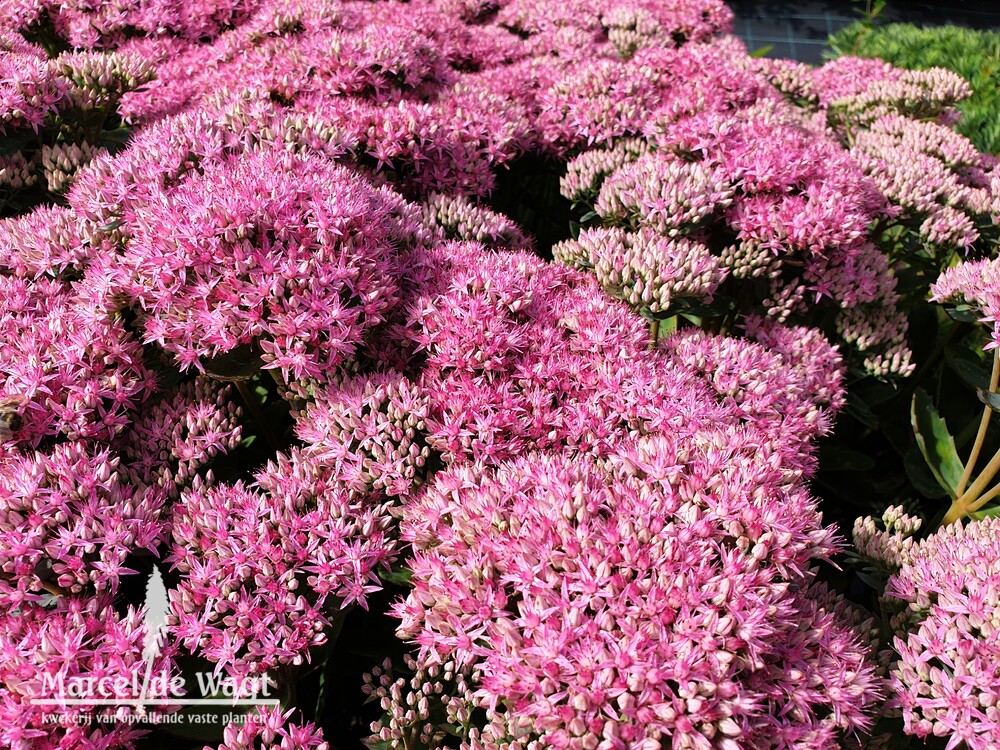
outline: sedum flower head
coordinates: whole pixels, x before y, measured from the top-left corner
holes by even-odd
[[[570,241],[553,249],[554,256],[563,262],[571,262],[579,268],[592,268],[600,285],[609,295],[623,300],[638,312],[654,315],[664,314],[678,297],[710,301],[716,289],[727,275],[727,270],[704,244],[685,238],[669,238],[644,225],[638,232],[630,233],[617,228],[584,230],[575,242]]]
[[[123,701],[134,697],[132,685],[142,685],[149,666],[155,674],[170,673],[171,663],[161,655],[148,665],[142,653],[145,630],[141,614],[130,606],[122,615],[115,611],[109,596],[92,598],[62,597],[52,606],[22,603],[15,609],[5,608],[0,617],[0,744],[12,750],[131,750],[145,733],[135,721],[134,707],[89,705],[86,701],[76,704],[33,705],[32,700],[58,700],[58,685],[63,685],[63,693],[72,695],[72,684],[104,685],[99,689],[84,690],[83,699],[97,695],[101,690]],[[147,691],[150,699],[160,698],[158,682]]]
[[[121,576],[134,572],[125,566],[127,556],[140,549],[155,551],[165,532],[162,515],[167,493],[161,488],[128,485],[119,457],[104,449],[95,449],[80,440],[58,445],[49,452],[30,452],[0,460],[0,595],[9,605],[36,598],[46,583],[74,593],[115,592]]]
[[[26,42],[21,36],[5,31],[0,31],[0,135],[6,135],[21,130],[28,130],[37,133],[43,126],[48,116],[58,110],[65,93],[64,84],[49,66],[43,48]]]
[[[262,674],[281,665],[300,665],[309,660],[309,650],[326,642],[332,618],[351,603],[366,606],[366,595],[380,588],[377,572],[394,558],[394,542],[387,530],[393,521],[381,496],[352,494],[333,473],[296,449],[270,463],[256,475],[256,484],[207,485],[199,481],[183,492],[171,515],[172,539],[168,561],[183,575],[171,601],[177,638],[187,649],[216,663],[216,668],[238,676]]]
[[[162,193],[135,216],[129,250],[122,265],[122,288],[139,311],[145,342],[156,342],[175,356],[181,368],[204,368],[207,360],[242,346],[260,346],[267,367],[281,371],[286,379],[323,378],[351,358],[369,327],[379,324],[398,301],[395,279],[394,249],[406,230],[397,198],[353,179],[349,172],[319,159],[259,151],[240,158],[211,165],[173,191]]]
[[[1000,648],[998,612],[1000,571],[1000,521],[990,518],[963,525],[947,525],[907,551],[899,571],[888,580],[885,596],[889,604],[903,609],[893,621],[897,634],[893,644],[898,656],[892,666],[891,680],[896,695],[892,702],[902,713],[906,733],[923,738],[932,736],[948,738],[948,747],[980,750],[995,747],[1000,733],[1000,677],[997,670]]]
[[[866,661],[869,645],[855,634],[845,605],[812,583],[811,559],[826,557],[834,548],[832,535],[820,525],[811,501],[801,490],[783,484],[780,471],[763,475],[752,451],[745,453],[730,440],[718,446],[706,432],[702,442],[675,442],[666,436],[641,440],[602,461],[537,454],[490,469],[475,465],[439,473],[429,491],[407,507],[402,537],[414,546],[413,591],[395,610],[402,619],[398,634],[419,646],[418,662],[471,670],[467,710],[485,710],[486,724],[467,746],[599,745],[609,739],[635,749],[653,742],[695,747],[813,747],[817,736],[834,742],[839,732],[868,727],[866,712],[878,695],[876,679]]]
[[[259,707],[247,714],[244,721],[230,723],[224,728],[223,742],[216,747],[205,746],[204,750],[328,750],[329,744],[324,740],[322,731],[311,723],[290,720],[294,713],[294,709],[284,712],[279,707],[271,708]]]
[[[982,260],[963,262],[944,270],[931,288],[933,302],[952,303],[963,302],[971,306],[980,316],[980,320],[990,326],[992,339],[986,348],[991,349],[1000,344],[1000,333],[997,329],[995,322],[1000,312],[1000,260],[987,258]]]
[[[136,485],[162,487],[171,499],[176,499],[183,488],[189,486],[198,474],[198,470],[217,456],[235,450],[243,433],[240,423],[241,408],[232,401],[231,387],[223,385],[207,377],[201,376],[164,393],[142,413],[133,418],[133,422],[120,438],[121,452],[128,462],[124,470]]]
[[[450,196],[443,194],[432,194],[423,204],[423,217],[426,224],[439,229],[443,239],[478,242],[490,247],[512,250],[521,250],[530,251],[534,249],[533,241],[527,237],[516,223],[507,217],[475,203],[466,198]]]
[[[110,440],[129,422],[129,412],[144,401],[154,386],[154,378],[142,361],[140,345],[125,330],[123,324],[106,311],[93,308],[85,297],[78,296],[57,280],[42,278],[30,283],[27,279],[0,276],[0,338],[5,343],[0,349],[0,394],[5,410],[15,413],[9,430],[0,435],[0,455],[17,445],[38,446],[43,439],[52,438]]]
[[[430,452],[425,436],[428,407],[426,395],[406,377],[398,374],[353,377],[318,393],[296,424],[296,435],[307,444],[306,454],[313,460],[330,470],[333,476],[353,492],[365,493],[375,490],[391,496],[408,495],[422,480]]]
[[[80,227],[76,214],[69,208],[58,206],[42,206],[29,213],[17,217],[0,220],[0,269],[4,274],[35,279],[44,275],[63,278],[79,273],[90,253],[81,236]]]

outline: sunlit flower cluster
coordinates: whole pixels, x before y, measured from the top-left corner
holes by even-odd
[[[893,642],[898,656],[891,671],[895,705],[901,710],[907,733],[922,737],[948,737],[952,747],[961,745],[971,750],[985,750],[995,746],[1000,732],[1000,676],[996,670],[1000,651],[997,616],[1000,548],[1000,520],[986,519],[966,525],[950,524],[908,550],[899,572],[889,579],[885,593],[889,603],[901,610],[893,623],[899,633]]]
[[[911,73],[852,59],[813,69],[753,59],[730,31],[733,15],[719,0],[414,0],[404,3],[351,0],[12,0],[0,8],[0,135],[10,140],[0,162],[0,745],[18,750],[139,747],[135,728],[123,722],[89,729],[46,723],[46,708],[32,705],[44,674],[132,675],[144,667],[138,569],[162,572],[167,603],[163,668],[178,671],[191,659],[220,675],[270,679],[288,701],[309,667],[338,658],[338,632],[370,606],[396,618],[410,676],[381,665],[366,686],[381,711],[369,742],[387,748],[708,749],[837,747],[874,726],[889,686],[880,678],[872,620],[825,585],[820,572],[842,546],[805,483],[817,470],[815,446],[845,402],[845,363],[884,378],[911,372],[906,319],[880,232],[905,223],[933,246],[962,252],[980,242],[1000,212],[997,166],[948,128],[964,84],[943,72]],[[927,678],[924,653],[944,653],[935,615],[911,608],[894,680],[909,731],[922,736],[951,727],[975,750],[995,707],[959,716],[962,679]],[[301,699],[221,728],[208,747],[326,750],[320,712],[307,724]],[[559,185],[579,226],[554,247],[524,221],[503,214],[495,192],[523,170]],[[952,553],[908,541],[910,518],[893,515],[859,528],[861,553],[898,572],[888,591],[901,600],[932,591],[907,568]],[[934,289],[939,299],[962,297],[992,320],[1000,311],[990,260],[949,270]],[[963,631],[962,659],[986,675],[988,581],[981,597],[940,626]],[[388,613],[386,582],[408,586]]]
[[[113,720],[116,715],[127,719],[139,707],[98,705],[99,690],[80,688],[81,703],[66,703],[73,685],[102,684],[108,698],[131,699],[133,683],[141,685],[148,671],[169,673],[170,663],[164,656],[149,662],[142,658],[143,641],[146,631],[140,613],[130,606],[124,614],[116,613],[109,595],[92,598],[62,597],[55,607],[25,603],[15,610],[5,608],[0,615],[0,692],[0,744],[13,750],[68,750],[72,748],[107,748],[111,750],[131,750],[144,732],[135,722]],[[94,727],[79,718],[103,714],[102,725]],[[164,689],[154,684],[146,693],[150,699],[162,698]],[[67,719],[59,724],[51,721],[52,712],[62,713]],[[54,706],[32,704],[33,700],[55,700]],[[50,686],[62,684],[64,695],[60,698]]]
[[[963,304],[968,305],[991,330],[992,341],[985,348],[992,349],[1000,345],[1000,332],[994,324],[1000,314],[1000,259],[993,258],[974,261],[968,261],[944,270],[932,287],[932,300],[940,303]]]
[[[877,695],[877,681],[867,661],[870,645],[854,629],[848,606],[811,582],[810,560],[830,553],[830,532],[818,525],[807,496],[783,479],[780,468],[764,475],[751,452],[736,446],[733,433],[715,437],[708,431],[683,445],[665,437],[642,439],[600,462],[537,454],[490,470],[472,466],[439,474],[429,492],[408,509],[402,537],[415,546],[413,592],[399,608],[401,635],[416,642],[426,663],[474,670],[472,692],[428,695],[417,701],[449,703],[449,714],[485,710],[487,725],[466,731],[466,745],[485,747],[549,745],[643,747],[654,741],[680,747],[818,747],[867,724],[865,709]],[[393,705],[410,701],[405,694],[390,703],[390,716],[400,719]]]
[[[137,212],[128,254],[121,264],[121,287],[140,312],[144,341],[157,343],[176,356],[179,367],[205,369],[208,360],[243,346],[258,345],[265,362],[291,379],[324,378],[353,354],[367,329],[381,322],[397,301],[392,245],[403,238],[397,199],[353,179],[351,174],[320,160],[253,151],[240,161],[211,164],[175,190],[156,197]]]
[[[130,572],[125,565],[126,557],[135,550],[156,550],[164,535],[163,510],[167,494],[161,487],[129,485],[119,458],[106,451],[92,452],[82,441],[58,445],[49,453],[34,452],[6,459],[0,465],[0,505],[3,515],[0,525],[0,594],[9,605],[37,598],[44,588],[75,593],[116,591],[120,576]]]
[[[317,463],[297,451],[281,455],[257,474],[255,487],[242,484],[207,486],[199,482],[183,493],[171,516],[172,540],[167,560],[184,575],[172,599],[175,637],[194,653],[201,654],[236,676],[261,675],[281,665],[300,665],[309,659],[309,648],[325,643],[333,615],[355,601],[364,605],[366,595],[380,587],[375,573],[393,557],[393,543],[385,532],[391,521],[386,504],[366,496],[353,495]]]
[[[835,324],[828,333],[851,345],[852,362],[879,376],[904,375],[912,370],[906,342],[906,317],[897,310],[898,298],[887,260],[868,234],[874,222],[899,216],[856,160],[832,138],[770,90],[764,80],[729,57],[702,55],[722,81],[709,98],[695,98],[698,87],[668,88],[644,121],[645,140],[626,137],[607,149],[585,152],[571,161],[561,187],[566,197],[592,208],[602,224],[642,235],[684,240],[683,248],[662,253],[661,243],[632,241],[630,254],[617,251],[618,235],[605,229],[586,229],[575,242],[557,247],[555,256],[574,265],[594,268],[607,291],[628,301],[639,313],[665,319],[688,309],[670,301],[685,296],[710,305],[718,292],[740,302],[737,310],[696,306],[698,314],[772,317],[779,322],[816,322],[819,309],[832,308]],[[690,246],[696,248],[699,262],[687,262]],[[670,258],[672,270],[665,270],[663,257]]]

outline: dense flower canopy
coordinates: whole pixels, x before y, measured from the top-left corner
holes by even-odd
[[[340,627],[376,604],[406,648],[406,678],[379,666],[365,688],[378,703],[369,743],[386,748],[816,749],[843,746],[866,734],[889,705],[917,736],[953,731],[952,747],[989,748],[996,701],[961,713],[972,680],[944,669],[960,662],[990,696],[990,572],[937,576],[940,564],[967,569],[989,552],[989,522],[923,546],[905,542],[862,521],[859,548],[894,576],[886,595],[911,604],[899,624],[891,680],[882,674],[875,621],[825,583],[842,543],[807,484],[817,469],[816,445],[845,404],[845,370],[891,379],[914,371],[897,271],[907,258],[960,263],[937,280],[936,299],[963,299],[991,322],[1000,310],[993,260],[972,261],[993,240],[1000,211],[998,164],[949,128],[966,84],[946,71],[909,72],[847,58],[816,68],[753,58],[731,33],[732,14],[720,0],[416,0],[406,3],[359,0],[13,0],[0,7],[0,726],[0,746],[18,750],[137,747],[141,731],[132,723],[56,724],[34,703],[45,675],[134,676],[152,668],[274,680],[285,702],[220,729],[210,748],[328,748],[319,717],[293,696],[296,683],[336,659]],[[530,167],[543,171],[576,223],[552,247],[498,207],[500,186]],[[163,654],[151,660],[133,573],[153,569],[166,590]],[[910,244],[887,252],[884,233],[899,230]],[[941,644],[953,629],[962,633],[957,657]]]

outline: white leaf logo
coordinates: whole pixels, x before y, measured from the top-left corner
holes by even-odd
[[[146,631],[144,639],[143,658],[150,663],[160,652],[166,629],[166,622],[169,611],[169,605],[167,593],[160,570],[154,565],[147,583],[145,599],[145,611],[144,620],[146,627]]]

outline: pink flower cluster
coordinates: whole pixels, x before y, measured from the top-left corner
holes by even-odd
[[[869,111],[849,65],[816,72],[755,62],[727,31],[733,16],[719,1],[415,0],[411,3],[127,0],[111,3],[15,0],[0,11],[0,134],[41,134],[37,145],[0,158],[0,195],[9,214],[61,192],[60,201],[0,222],[0,668],[1,742],[13,747],[132,747],[134,733],[113,723],[90,732],[48,725],[27,698],[51,664],[94,674],[139,669],[142,631],[134,611],[117,616],[107,600],[140,553],[169,562],[168,653],[206,658],[218,673],[296,681],[353,605],[367,607],[391,564],[411,567],[413,589],[395,609],[417,676],[401,685],[383,673],[369,687],[384,711],[372,738],[396,747],[434,746],[444,726],[458,727],[466,747],[650,748],[829,747],[869,728],[881,697],[868,621],[818,581],[817,566],[840,548],[803,483],[817,467],[812,445],[844,402],[842,357],[819,330],[803,327],[817,306],[869,371],[885,376],[911,370],[889,262],[870,231],[873,222],[929,211],[996,212],[993,169],[941,126],[916,122],[911,106],[858,118],[849,152],[825,118],[832,111]],[[553,250],[561,265],[543,263],[523,228],[485,205],[498,171],[521,156],[569,163],[562,189],[603,221]],[[742,288],[750,302],[726,320],[744,339],[683,330],[656,343],[632,309],[662,319],[679,303],[723,304]],[[320,731],[275,708],[244,727],[228,726],[220,748],[326,748]],[[904,173],[869,168],[892,144],[937,160],[957,182],[918,203]],[[289,429],[268,447],[244,441],[261,391]],[[900,77],[894,102],[931,93],[941,103],[960,94],[953,81]],[[70,50],[51,59],[15,31]],[[135,129],[124,147],[109,135],[125,120]],[[798,89],[817,115],[783,99]],[[215,458],[235,452],[220,483]]]
[[[424,438],[429,409],[426,394],[406,377],[399,374],[382,374],[349,379],[321,391],[296,423],[296,434],[307,446],[306,455],[320,463],[331,472],[333,478],[351,492],[364,493],[376,490],[391,496],[406,496],[421,481],[431,451]]]
[[[42,126],[48,114],[56,111],[56,104],[63,95],[63,90],[53,76],[43,49],[29,43],[19,36],[4,29],[0,34],[0,135],[7,135],[10,131],[26,128],[37,132]]]
[[[598,300],[586,277],[521,256],[490,256],[465,244],[441,247],[430,292],[411,308],[430,404],[428,442],[452,468],[429,479],[428,488],[404,505],[402,538],[414,548],[412,594],[398,608],[401,635],[421,647],[414,667],[429,680],[370,688],[386,712],[371,741],[399,746],[434,746],[433,716],[443,711],[471,748],[535,742],[563,746],[641,747],[643,742],[671,741],[678,746],[743,746],[779,736],[786,746],[815,747],[867,726],[866,711],[879,695],[866,641],[848,607],[814,584],[813,563],[836,548],[800,481],[813,470],[807,439],[828,429],[825,405],[840,403],[839,358],[820,335],[759,323],[757,334],[772,347],[690,333],[649,352],[641,322]],[[791,689],[789,677],[816,690]],[[485,724],[471,718],[485,710]]]
[[[136,708],[127,706],[110,707],[87,703],[85,699],[100,696],[102,691],[109,698],[132,698],[132,684],[142,684],[148,667],[156,674],[170,669],[169,659],[157,657],[149,664],[141,658],[142,642],[146,631],[139,613],[130,606],[123,616],[116,613],[109,596],[86,599],[61,597],[54,607],[24,603],[16,609],[5,608],[0,616],[0,704],[0,744],[12,750],[68,750],[72,748],[105,748],[109,750],[130,750],[145,732],[135,723],[111,721],[115,716],[128,717]],[[100,729],[75,720],[80,714],[103,715],[105,720]],[[60,702],[78,690],[84,702],[74,705]],[[32,704],[33,699],[56,701],[52,706]],[[162,697],[155,684],[148,694],[151,699]],[[51,722],[52,715],[68,717],[64,722]],[[91,689],[85,685],[103,685]]]
[[[325,644],[333,613],[357,601],[364,607],[366,595],[381,588],[376,573],[392,559],[394,543],[386,531],[392,521],[387,504],[372,495],[351,492],[320,464],[295,449],[287,455],[281,454],[257,474],[255,486],[195,484],[183,493],[171,516],[172,542],[167,560],[183,576],[171,599],[175,621],[171,633],[192,652],[203,655],[231,675],[261,675],[282,665],[299,665],[309,660],[309,648]]]
[[[209,38],[243,19],[258,3],[245,0],[197,0],[193,2],[181,2],[177,0],[122,0],[112,3],[97,4],[84,0],[56,1],[50,0],[11,0],[0,13],[0,25],[18,31],[28,31],[34,27],[40,27],[74,48],[105,48],[123,45],[130,36],[152,36],[168,33],[191,39]]]
[[[288,720],[294,711],[283,712],[279,709],[259,708],[249,714],[243,724],[230,723],[225,729],[223,742],[216,748],[205,748],[205,750],[328,750],[329,744],[323,740],[321,731],[310,723],[298,723]]]
[[[763,472],[752,439],[741,446],[739,433],[704,431],[693,439],[643,438],[600,461],[539,453],[492,469],[462,467],[438,475],[427,493],[408,507],[402,537],[414,546],[414,590],[400,607],[400,634],[420,645],[421,662],[474,670],[465,712],[485,710],[486,725],[466,730],[464,746],[640,748],[666,743],[676,747],[831,747],[840,735],[868,727],[865,711],[879,693],[862,627],[855,631],[850,608],[813,582],[811,562],[832,552],[831,533],[820,526],[811,500],[779,466]],[[375,739],[389,739],[406,725],[407,714],[390,706],[389,720]],[[424,693],[423,702],[450,698]]]
[[[319,379],[351,357],[367,330],[383,321],[387,311],[397,303],[393,246],[404,238],[405,224],[397,219],[402,208],[397,197],[353,179],[350,173],[323,160],[253,150],[242,159],[209,164],[178,186],[135,208],[129,252],[118,267],[121,289],[139,312],[144,342],[156,342],[175,356],[182,370],[194,366],[204,370],[207,361],[245,345],[259,345],[265,363],[291,380]]]
[[[95,453],[80,441],[58,445],[50,454],[30,453],[5,459],[0,466],[0,595],[9,606],[36,599],[43,588],[79,593],[90,590],[115,592],[121,575],[133,572],[123,565],[130,552],[142,549],[154,552],[165,535],[162,515],[167,495],[161,487],[130,485],[124,478],[119,459],[105,450]]]
[[[980,750],[995,747],[1000,731],[1000,677],[997,670],[1000,648],[996,618],[1000,580],[1000,520],[992,518],[947,526],[912,547],[902,559],[899,571],[889,579],[886,590],[887,603],[900,611],[892,622],[898,634],[893,642],[898,657],[892,667],[893,704],[901,711],[907,734],[948,738],[948,746]]]
[[[971,306],[980,317],[980,322],[985,323],[991,330],[992,341],[985,348],[993,349],[1000,345],[1000,331],[997,330],[996,321],[1000,311],[1000,259],[988,258],[981,260],[964,262],[944,270],[932,286],[932,302],[957,304],[962,303]]]
[[[0,275],[0,336],[5,344],[0,349],[0,394],[5,412],[9,412],[9,429],[0,435],[0,456],[17,446],[38,446],[43,439],[60,438],[109,441],[128,423],[128,412],[143,403],[155,379],[143,363],[141,346],[125,334],[124,326],[105,311],[91,307],[64,284],[46,277],[35,280]],[[60,252],[73,253],[69,247]]]
[[[655,81],[635,116],[638,128],[619,120],[598,140],[612,141],[606,148],[584,152],[570,161],[562,186],[565,197],[592,208],[603,225],[617,230],[587,229],[576,240],[557,248],[557,258],[598,272],[603,287],[648,317],[667,318],[680,309],[671,301],[681,297],[710,304],[720,287],[728,298],[742,300],[737,319],[762,314],[782,322],[817,320],[818,310],[831,307],[835,323],[828,333],[850,344],[855,363],[877,376],[906,374],[912,369],[906,344],[906,324],[886,258],[872,242],[871,226],[898,214],[858,162],[818,123],[784,99],[768,80],[772,66],[755,65],[742,49],[731,43],[687,45],[673,52],[642,51],[622,66]],[[668,250],[650,238],[658,236],[690,244]],[[624,230],[629,253],[617,250]],[[795,69],[799,79],[805,80],[807,71]],[[688,260],[693,246],[698,262]]]
[[[91,51],[65,52],[50,60],[41,46],[29,42],[0,23],[0,136],[11,139],[0,161],[0,216],[38,202],[38,196],[25,198],[35,186],[46,185],[50,195],[62,194],[73,181],[76,171],[94,156],[107,128],[112,131],[118,124],[117,107],[122,95],[147,83],[153,75],[151,66],[143,56],[129,53]]]

